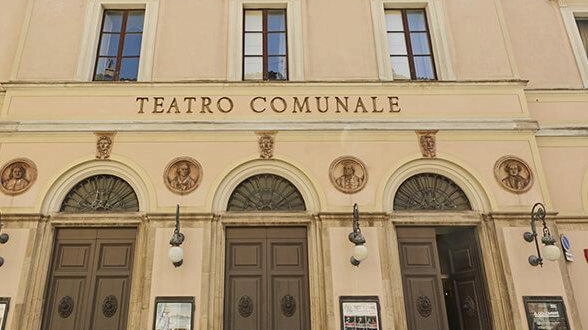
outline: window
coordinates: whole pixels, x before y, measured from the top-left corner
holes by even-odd
[[[144,20],[144,10],[105,10],[104,13],[93,79],[96,81],[137,81],[139,66]]]
[[[576,18],[576,23],[579,31],[580,37],[584,46],[585,52],[588,57],[588,18]]]
[[[288,80],[288,67],[287,44],[286,10],[282,9],[245,9],[244,14],[243,37],[243,80]]]
[[[424,9],[391,9],[385,11],[385,16],[389,56],[393,75],[393,79],[431,80],[436,79],[435,67],[426,15]]]

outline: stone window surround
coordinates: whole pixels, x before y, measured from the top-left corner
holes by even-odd
[[[371,5],[372,19],[375,36],[374,36],[379,78],[388,81],[394,80],[389,57],[386,28],[385,13],[385,9],[401,9],[412,8],[425,9],[426,14],[429,27],[429,31],[437,75],[437,80],[456,80],[452,64],[447,36],[447,26],[445,22],[444,10],[442,2],[438,0],[405,0],[401,1],[381,0],[372,0]]]
[[[288,81],[300,81],[304,80],[304,74],[302,24],[301,0],[229,0],[228,34],[227,75],[227,80],[232,81],[242,81],[243,41],[243,9],[254,9],[258,8],[265,9],[277,8],[286,10],[288,69]]]
[[[576,23],[576,18],[588,18],[588,5],[575,6],[569,5],[571,6],[564,6],[560,8],[564,25],[569,38],[572,49],[584,87],[588,89],[588,56],[586,56],[585,49],[579,33],[578,27]]]
[[[145,9],[144,25],[140,55],[139,66],[137,81],[151,81],[152,77],[156,29],[157,27],[159,0],[90,0],[87,6],[79,58],[75,75],[75,81],[92,81],[98,45],[100,37],[100,32],[104,10],[109,9]]]

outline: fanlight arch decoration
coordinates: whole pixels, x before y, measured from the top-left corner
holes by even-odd
[[[451,180],[444,176],[433,173],[422,173],[410,177],[399,186],[395,195],[393,205],[393,210],[426,210],[449,211],[455,211],[472,210],[471,205],[469,200],[461,188]]]
[[[139,211],[139,202],[136,193],[129,183],[116,176],[103,174],[91,176],[82,180],[73,187],[64,198],[60,208],[60,212],[71,213],[104,213],[127,212],[135,212]]]
[[[306,211],[306,205],[303,197],[299,190],[288,180],[280,176],[272,174],[259,174],[250,177],[241,182],[232,192],[228,202],[227,211],[234,212],[285,212]]]

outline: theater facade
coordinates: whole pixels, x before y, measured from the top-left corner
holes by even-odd
[[[363,1],[294,0],[31,0],[0,3],[0,214],[0,294],[0,330],[285,330],[515,330],[588,328],[588,134],[588,4],[585,0]]]

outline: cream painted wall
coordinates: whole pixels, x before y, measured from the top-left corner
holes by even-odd
[[[160,1],[159,16],[155,48],[155,53],[153,81],[203,80],[205,79],[226,80],[227,32],[227,1],[187,0],[177,1]]]
[[[368,257],[357,267],[353,266],[350,261],[353,245],[347,238],[351,228],[329,228],[329,241],[331,272],[331,276],[332,282],[326,285],[332,285],[333,296],[331,298],[334,315],[334,324],[339,325],[341,319],[339,305],[339,297],[351,295],[378,296],[380,302],[381,316],[383,319],[386,315],[385,311],[392,306],[386,305],[386,298],[384,294],[383,279],[383,275],[381,269],[378,233],[379,229],[371,227],[362,227],[362,233],[366,240],[366,246],[368,249]],[[385,329],[392,329],[393,320],[381,319]]]
[[[582,83],[570,44],[569,38],[563,25],[559,6],[557,1],[511,0],[500,0],[503,6],[509,34],[512,40],[512,46],[521,77],[529,80],[529,87],[536,88],[583,88]]]
[[[49,81],[72,80],[77,66],[85,13],[85,2],[76,0],[32,0],[34,2],[31,20],[26,33],[26,38],[21,59],[16,78],[18,80],[45,80]]]
[[[156,229],[155,234],[153,264],[151,279],[151,292],[149,310],[149,320],[148,324],[150,328],[153,326],[154,304],[156,296],[191,296],[195,297],[194,330],[199,330],[199,320],[201,313],[203,303],[200,299],[201,290],[202,262],[202,254],[204,253],[202,243],[203,230],[196,228],[189,228],[183,227],[182,232],[185,236],[185,240],[182,246],[184,250],[184,262],[181,267],[175,268],[169,259],[168,254],[169,246],[169,240],[173,232],[173,228],[160,228]]]
[[[569,301],[566,295],[561,273],[558,263],[545,260],[543,266],[532,267],[528,262],[529,255],[536,255],[536,251],[534,243],[528,243],[523,240],[523,233],[530,230],[526,227],[522,228],[510,227],[512,228],[503,228],[504,241],[507,243],[506,249],[508,257],[508,264],[516,297],[516,308],[518,308],[520,319],[515,321],[515,324],[520,324],[525,330],[526,321],[523,296],[562,296],[567,309],[568,318],[572,329],[580,329],[579,325],[574,324],[569,311]]]
[[[447,23],[450,27],[449,31],[453,46],[454,68],[457,79],[512,79],[516,75],[511,71],[506,47],[508,40],[504,39],[502,34],[496,6],[494,0],[485,0],[473,2],[465,0],[443,2],[447,9]]]
[[[574,258],[574,262],[565,262],[568,270],[574,296],[577,306],[581,323],[584,329],[588,329],[588,284],[586,280],[588,279],[588,261],[584,255],[584,249],[588,249],[588,231],[576,231],[560,230],[559,233],[564,234],[569,238],[571,245],[571,251]]]
[[[9,234],[9,240],[7,243],[0,245],[0,255],[4,258],[5,262],[0,269],[0,297],[11,297],[7,321],[5,329],[12,329],[11,325],[15,317],[20,317],[14,315],[15,305],[23,303],[22,297],[16,297],[20,290],[25,290],[21,287],[27,284],[20,280],[28,277],[23,275],[23,267],[25,263],[25,255],[27,251],[27,246],[29,242],[31,230],[27,229],[5,229],[1,231]]]
[[[24,21],[28,1],[20,1],[0,0],[0,21],[2,25],[2,37],[0,37],[0,81],[8,81],[10,76],[15,55],[17,51],[19,39],[21,33],[22,25]]]

